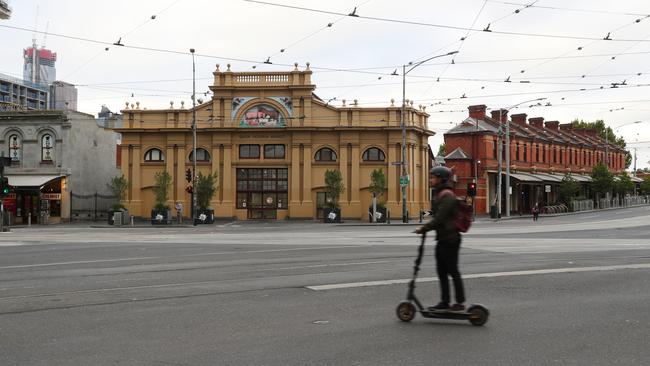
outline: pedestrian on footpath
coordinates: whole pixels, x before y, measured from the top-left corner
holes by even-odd
[[[441,300],[438,304],[430,308],[431,311],[441,310],[460,311],[464,310],[465,295],[461,275],[458,268],[459,253],[461,241],[461,235],[456,227],[455,220],[460,207],[449,181],[452,175],[451,170],[445,167],[439,166],[433,168],[430,172],[430,182],[436,192],[432,207],[432,220],[414,231],[418,234],[423,234],[432,230],[436,230],[436,242],[435,253],[437,272],[440,284]],[[450,306],[450,298],[449,275],[453,281],[456,303]]]
[[[539,212],[539,206],[537,201],[532,209],[533,221],[537,221],[538,220]]]

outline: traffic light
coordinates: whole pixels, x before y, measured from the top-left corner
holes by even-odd
[[[186,176],[186,180],[188,183],[192,181],[192,173],[191,169],[188,168],[185,173],[186,173],[185,178]]]
[[[187,193],[192,194],[193,192],[193,186],[189,185],[190,186],[187,186],[185,190],[186,190]]]
[[[11,188],[9,184],[8,179],[7,177],[2,177],[0,180],[0,195],[5,196],[9,194],[11,190]]]
[[[472,182],[467,184],[467,196],[473,197],[476,196],[476,183],[475,183]]]

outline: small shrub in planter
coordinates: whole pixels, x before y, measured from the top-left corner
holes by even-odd
[[[216,186],[217,172],[210,174],[204,176],[200,171],[197,177],[197,186],[196,190],[198,211],[197,214],[197,224],[210,224],[214,223],[214,210],[209,205],[210,201],[216,192]]]
[[[381,223],[385,223],[387,219],[387,211],[386,207],[382,204],[377,204],[376,207],[376,222]],[[368,212],[369,221],[372,222],[372,206],[370,206]]]
[[[151,219],[152,225],[163,224],[169,224],[171,220],[170,208],[166,204],[168,197],[168,192],[172,183],[172,179],[169,173],[165,171],[154,174],[154,178],[155,182],[153,188],[154,193],[156,197],[156,203],[153,210],[151,212]]]
[[[340,208],[338,202],[340,196],[345,190],[342,180],[341,172],[337,170],[326,170],[325,175],[325,187],[328,199],[328,206],[324,210],[324,223],[341,223],[341,217]]]
[[[325,208],[324,209],[324,222],[327,223],[341,223],[341,215],[340,208],[327,207]]]

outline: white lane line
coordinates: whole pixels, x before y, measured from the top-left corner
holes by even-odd
[[[80,264],[109,263],[112,262],[160,259],[183,257],[198,257],[214,255],[243,254],[269,253],[278,252],[304,251],[307,250],[319,250],[345,248],[356,248],[362,245],[338,245],[340,246],[316,247],[303,247],[295,248],[277,249],[259,250],[237,251],[212,252],[167,256],[134,257],[128,258],[109,259],[101,260],[72,261],[68,262],[61,262],[8,266],[0,267],[0,270],[7,269],[15,269],[41,267]]]
[[[628,269],[650,269],[650,263],[645,263],[641,264],[635,264],[587,267],[575,267],[548,269],[486,273],[464,275],[463,279],[502,277],[507,276],[519,276],[549,274],[606,271],[610,271]],[[408,283],[412,279],[396,279],[394,280],[389,280],[360,282],[333,284],[310,286],[306,286],[307,289],[318,291],[376,286]],[[418,282],[430,282],[437,281],[437,278],[431,277],[417,279]]]

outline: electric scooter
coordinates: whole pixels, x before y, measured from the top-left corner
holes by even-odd
[[[415,262],[413,279],[410,281],[406,300],[401,302],[396,309],[397,316],[401,321],[408,322],[414,319],[417,312],[420,312],[423,317],[428,318],[435,318],[459,320],[468,320],[472,325],[481,326],[487,322],[489,314],[488,309],[482,305],[478,304],[471,304],[466,310],[461,312],[457,311],[441,310],[430,311],[422,305],[414,293],[416,280],[420,265],[423,257],[426,238],[426,234],[422,234],[421,242],[418,251],[418,255]]]

